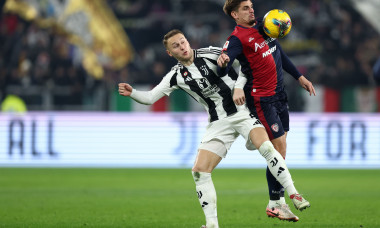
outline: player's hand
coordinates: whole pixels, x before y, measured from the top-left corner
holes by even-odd
[[[130,96],[132,92],[133,88],[132,86],[126,83],[119,83],[118,85],[119,89],[118,90],[120,95],[125,96]]]
[[[316,95],[315,90],[311,82],[308,80],[302,75],[298,80],[301,86],[302,87],[307,91],[308,91],[311,97],[312,93],[315,97]]]
[[[245,103],[245,97],[244,90],[239,88],[235,88],[233,94],[233,100],[236,105],[244,105]]]
[[[228,62],[229,64],[230,59],[228,55],[224,53],[222,53],[218,58],[217,62],[218,66],[223,68],[227,67]]]

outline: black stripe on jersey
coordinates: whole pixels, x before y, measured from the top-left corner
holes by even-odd
[[[175,73],[173,75],[170,81],[170,87],[177,85],[178,85],[177,78],[178,72],[178,68]],[[197,99],[191,94],[186,92],[183,88],[179,87],[179,89],[183,90],[185,92],[191,97],[195,100]]]
[[[177,78],[178,72],[177,70],[173,75],[170,80],[170,87],[174,87],[172,86],[179,84],[177,82]]]
[[[205,101],[208,107],[209,111],[210,118],[210,122],[214,121],[219,119],[215,107],[216,109],[216,106],[214,102],[209,98],[205,97],[201,92],[201,90],[199,87],[198,83],[193,79],[191,74],[189,70],[185,67],[184,66],[181,70],[180,68],[180,73],[181,75],[184,79],[185,84],[189,86],[190,89],[194,92],[201,98]]]
[[[234,67],[231,67],[227,75],[233,80],[236,81],[238,77],[238,75],[234,69],[232,68]],[[213,59],[208,58],[204,58],[206,59],[215,65],[217,65],[217,61]]]
[[[231,67],[227,75],[233,80],[236,81],[238,77],[238,73],[236,73],[236,71],[232,68],[234,67]]]
[[[226,83],[211,70],[203,58],[194,58],[194,63],[204,78],[205,77],[209,81],[211,85],[217,85],[220,89],[219,94],[223,99],[223,107],[226,112],[228,116],[233,114],[237,112],[237,109],[234,103],[232,98],[232,94],[231,90]],[[207,75],[203,69],[201,68],[205,66],[207,68],[208,72],[208,74]]]

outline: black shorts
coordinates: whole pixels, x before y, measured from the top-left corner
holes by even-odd
[[[275,95],[267,97],[257,97],[247,96],[247,105],[250,111],[255,117],[259,119],[264,126],[269,136],[270,140],[281,137],[284,133],[289,131],[289,116],[288,103],[287,96],[285,92],[281,92]]]

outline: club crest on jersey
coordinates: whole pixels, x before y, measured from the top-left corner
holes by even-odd
[[[279,127],[277,123],[276,123],[272,125],[271,128],[273,131],[278,132],[279,131]]]
[[[207,65],[203,65],[199,68],[204,72],[205,75],[209,75],[209,72],[206,66]]]
[[[190,77],[186,77],[188,76],[188,72],[186,70],[183,74],[182,72],[182,75],[185,81],[190,81],[193,79],[189,76]]]

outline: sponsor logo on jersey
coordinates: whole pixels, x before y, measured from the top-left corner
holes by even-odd
[[[276,46],[275,46],[271,48],[262,54],[263,59],[264,58],[270,55],[275,51],[276,51]]]
[[[255,39],[254,37],[250,37],[248,41],[249,42],[250,42]]]
[[[205,78],[201,78],[203,79],[197,80],[196,81],[198,84],[199,88],[203,90],[204,89],[212,85],[209,83],[209,81]]]
[[[256,53],[258,49],[262,49],[263,48],[271,42],[275,40],[275,38],[268,38],[270,39],[265,40],[259,44],[257,43],[255,43],[255,51]]]
[[[272,125],[271,128],[273,131],[278,132],[279,131],[279,127],[277,123],[276,123]]]
[[[201,90],[202,95],[205,97],[209,97],[216,93],[220,91],[220,88],[216,85],[211,85],[209,81],[205,78],[203,78],[201,79],[196,81],[198,85]]]

